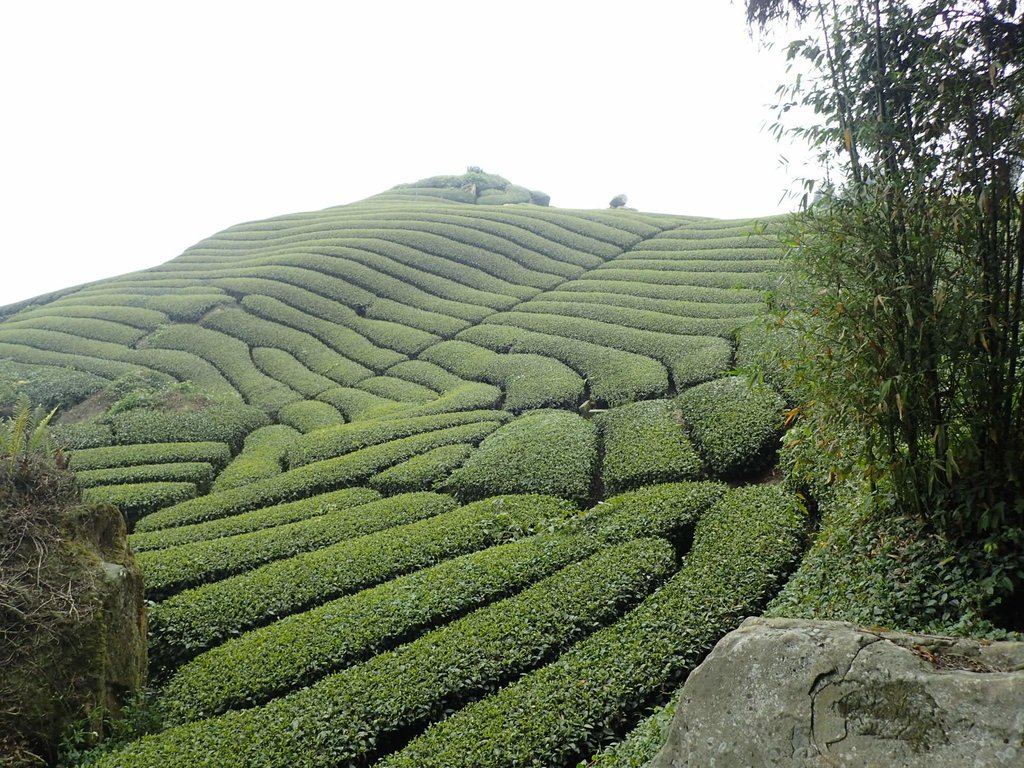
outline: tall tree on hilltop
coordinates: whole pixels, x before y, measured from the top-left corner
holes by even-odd
[[[812,190],[821,197],[806,208],[794,243],[797,263],[817,290],[793,297],[784,324],[801,322],[812,356],[804,378],[809,398],[817,402],[813,423],[825,433],[841,423],[857,424],[869,478],[891,488],[896,508],[947,534],[987,540],[992,550],[1021,549],[1024,538],[1024,361],[1021,332],[1024,273],[1024,17],[1015,0],[815,0],[747,0],[748,21],[762,28],[780,20],[795,21],[807,36],[788,45],[796,82],[779,89],[781,113],[800,107],[814,111],[813,124],[788,129],[819,149],[826,179]]]

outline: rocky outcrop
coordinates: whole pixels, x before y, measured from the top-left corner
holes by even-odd
[[[773,619],[750,619],[723,639],[686,681],[666,745],[651,764],[655,768],[849,767],[992,768],[1024,766],[1024,643],[988,642],[877,631],[844,623]]]
[[[116,715],[129,694],[140,689],[146,678],[146,620],[140,572],[128,547],[123,516],[115,507],[75,505],[59,512],[49,511],[56,520],[46,524],[44,511],[38,513],[40,524],[25,526],[22,545],[6,549],[8,556],[0,568],[0,608],[16,607],[0,639],[0,766],[37,766],[54,762],[59,741],[76,722],[98,733],[105,718]],[[24,518],[37,511],[22,508],[16,514]]]

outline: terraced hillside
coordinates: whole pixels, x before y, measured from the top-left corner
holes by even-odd
[[[773,390],[732,377],[736,329],[753,319],[778,275],[781,254],[746,221],[547,208],[542,197],[489,175],[427,179],[351,205],[242,224],[216,234],[160,267],[60,292],[0,310],[0,398],[18,395],[61,407],[58,432],[87,499],[119,503],[130,523],[149,599],[151,677],[160,685],[165,728],[103,758],[108,766],[206,765],[572,766],[622,737],[670,693],[712,643],[760,605],[795,559],[805,526],[800,505],[777,486],[751,483],[769,466],[781,426],[782,400]],[[600,765],[632,765],[622,750],[597,758]]]

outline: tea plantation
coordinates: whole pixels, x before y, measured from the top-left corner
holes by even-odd
[[[126,515],[149,601],[149,659],[157,726],[93,759],[100,766],[576,766],[616,742],[600,765],[642,765],[651,739],[629,737],[720,637],[763,606],[798,560],[806,532],[805,509],[769,474],[783,423],[784,399],[772,389],[734,376],[737,330],[757,317],[782,265],[781,253],[754,223],[612,210],[564,210],[547,207],[547,197],[486,173],[423,180],[350,205],[240,224],[202,241],[164,265],[0,308],[0,407],[22,396],[60,411],[55,432],[87,500],[116,503]]]

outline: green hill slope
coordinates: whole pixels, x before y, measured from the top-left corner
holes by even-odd
[[[734,331],[757,315],[781,265],[781,254],[750,222],[645,214],[630,210],[582,211],[547,208],[545,196],[484,173],[407,184],[359,203],[237,225],[202,241],[164,265],[0,308],[0,405],[20,394],[62,408],[58,434],[89,500],[115,500],[129,517],[150,600],[151,676],[162,685],[168,728],[106,758],[103,765],[368,765],[395,752],[388,764],[413,764],[474,732],[484,753],[491,721],[529,712],[533,725],[508,745],[495,735],[491,761],[472,765],[571,765],[623,734],[670,691],[713,642],[761,604],[796,556],[804,522],[796,501],[772,486],[732,489],[761,472],[777,441],[783,403],[772,391],[720,380],[733,367]]]

